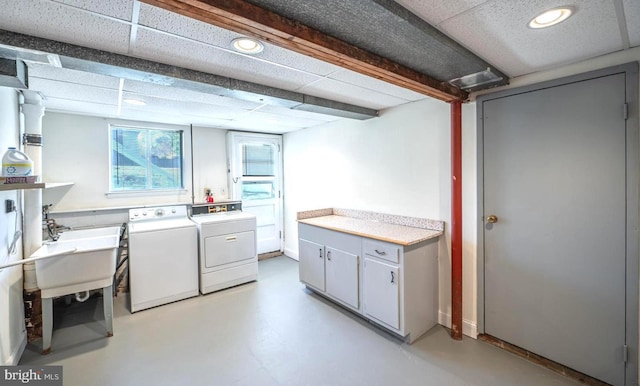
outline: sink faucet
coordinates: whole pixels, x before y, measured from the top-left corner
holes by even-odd
[[[55,221],[55,219],[45,219],[46,227],[49,238],[53,241],[57,241],[58,240],[60,236],[58,233],[58,227]]]
[[[55,219],[49,219],[49,208],[53,205],[49,204],[49,205],[42,205],[43,224],[46,229],[49,239],[54,242],[58,240],[59,236],[57,230],[57,225]]]

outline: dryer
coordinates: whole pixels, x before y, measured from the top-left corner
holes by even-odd
[[[202,294],[208,293],[257,280],[258,272],[256,216],[252,214],[241,212],[241,202],[228,202],[215,204],[197,205],[192,206],[192,220],[197,224],[199,243],[199,289]]]

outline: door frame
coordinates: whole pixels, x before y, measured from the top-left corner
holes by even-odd
[[[626,315],[625,319],[626,329],[625,333],[629,354],[625,375],[626,383],[638,378],[639,352],[638,320],[639,300],[638,296],[640,276],[639,269],[639,245],[638,228],[640,195],[639,164],[640,140],[639,132],[638,61],[606,68],[535,84],[501,91],[480,96],[476,100],[477,144],[477,271],[477,330],[479,334],[485,333],[484,252],[484,143],[484,102],[530,92],[621,73],[625,74],[627,110],[626,131],[626,203],[627,207],[626,230]]]
[[[279,245],[279,252],[284,252],[284,196],[283,192],[284,188],[283,159],[283,137],[281,134],[261,133],[230,130],[226,133],[227,163],[227,171],[229,196],[233,201],[238,194],[238,188],[231,173],[232,171],[232,163],[236,161],[233,158],[237,150],[232,149],[237,138],[254,139],[258,142],[261,140],[277,142],[277,146],[278,150],[276,170],[279,176],[278,197],[274,199],[278,202],[279,208],[277,221],[277,230],[280,236]]]

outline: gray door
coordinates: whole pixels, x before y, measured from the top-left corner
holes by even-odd
[[[625,98],[625,74],[616,74],[491,100],[483,102],[484,136],[484,270],[485,333],[489,334],[611,384],[624,384],[623,346],[625,342],[625,269],[626,218],[625,121],[623,117]],[[497,215],[497,222],[491,225],[486,220],[489,215]]]

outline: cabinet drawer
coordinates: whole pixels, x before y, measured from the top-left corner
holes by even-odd
[[[364,253],[367,255],[392,262],[397,263],[399,262],[400,246],[394,244],[368,239],[364,239],[363,246]]]

